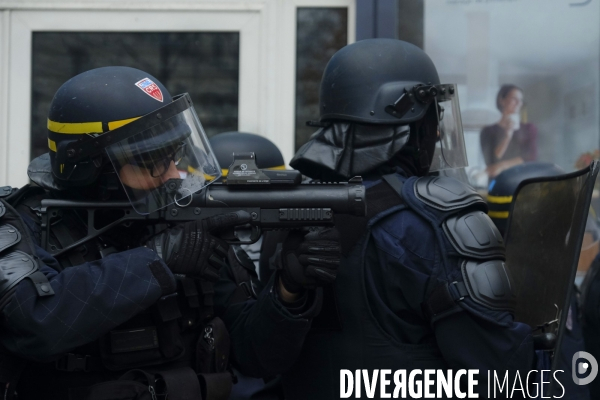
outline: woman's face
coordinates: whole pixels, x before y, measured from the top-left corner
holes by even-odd
[[[520,112],[523,102],[523,96],[522,92],[518,89],[513,89],[500,101],[502,108],[502,114],[515,114]]]

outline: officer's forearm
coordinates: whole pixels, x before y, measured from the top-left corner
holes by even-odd
[[[293,316],[277,301],[273,292],[263,291],[257,300],[231,306],[223,317],[227,325],[231,337],[233,361],[238,369],[243,373],[249,376],[260,377],[269,377],[285,372],[294,364],[300,353],[306,335],[310,327],[310,319]]]
[[[301,351],[305,337],[310,327],[311,319],[319,308],[320,299],[313,291],[306,292],[298,298],[304,301],[298,309],[295,301],[292,308],[286,307],[278,293],[276,276],[273,276],[256,300],[249,300],[243,303],[231,304],[224,310],[215,309],[225,322],[231,338],[233,362],[240,371],[248,376],[263,377],[273,376],[288,370],[295,362]],[[222,274],[223,279],[219,280],[215,286],[215,304],[223,304],[222,298],[236,286]]]
[[[79,346],[91,342],[151,305],[168,292],[176,289],[173,276],[151,250],[139,248],[111,255],[102,260],[87,263],[66,269],[60,273],[54,274],[50,281],[55,295],[41,298],[37,296],[33,284],[27,280],[22,281],[18,286],[13,298],[3,311],[5,321],[0,332],[0,341],[8,350],[38,361],[45,361]],[[44,265],[41,272],[49,269]]]

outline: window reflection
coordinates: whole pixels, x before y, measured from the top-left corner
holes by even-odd
[[[239,56],[239,32],[152,33],[98,32],[34,32],[32,47],[32,80],[31,157],[34,158],[48,151],[47,144],[46,122],[49,105],[56,90],[71,77],[90,69],[114,65],[124,65],[143,70],[155,76],[166,86],[172,95],[189,91],[198,115],[208,136],[225,131],[238,130]]]
[[[348,39],[347,34],[348,19],[347,8],[297,8],[297,40],[296,103],[296,121],[295,150],[305,144],[316,128],[306,126],[306,121],[319,119],[319,87],[322,75],[327,63],[334,53],[347,44]]]
[[[599,66],[600,3],[592,2],[583,7],[572,7],[569,1],[554,1],[551,6],[541,7],[533,2],[466,2],[426,0],[425,15],[425,49],[436,65],[442,81],[458,84],[469,163],[469,182],[484,191],[493,178],[512,166],[536,160],[555,163],[568,172],[575,170],[578,159],[600,146],[600,115],[598,105],[600,82]],[[517,87],[502,94],[502,88]],[[552,29],[548,28],[547,21],[552,21]]]

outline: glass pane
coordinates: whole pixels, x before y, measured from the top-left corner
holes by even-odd
[[[46,124],[49,106],[55,92],[68,79],[82,72],[103,66],[122,65],[140,69],[152,74],[164,84],[172,95],[188,92],[192,98],[197,113],[208,136],[223,132],[238,129],[239,53],[239,32],[152,33],[94,32],[34,32],[32,48],[32,106],[31,157],[34,158],[48,151]]]
[[[463,124],[468,133],[466,142],[469,155],[469,176],[473,185],[485,191],[488,182],[503,171],[520,163],[535,161],[555,163],[568,172],[585,167],[592,158],[600,159],[600,108],[597,103],[600,96],[600,48],[598,44],[600,36],[600,2],[583,0],[549,0],[542,5],[534,1],[452,1],[425,0],[425,49],[437,67],[442,83],[456,83],[459,87]],[[552,21],[552,28],[547,30],[547,22]]]
[[[297,15],[296,103],[296,116],[295,147],[296,151],[305,143],[316,129],[305,125],[308,120],[317,120],[319,116],[319,86],[325,66],[334,53],[347,44],[348,40],[347,34],[348,18],[347,8],[297,8]]]

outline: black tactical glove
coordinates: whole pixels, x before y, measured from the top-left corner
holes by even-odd
[[[341,256],[338,230],[334,228],[324,228],[306,233],[298,230],[291,231],[284,242],[280,251],[280,257],[277,268],[281,269],[280,278],[286,290],[292,293],[298,293],[306,289],[312,289],[333,282],[336,278]]]
[[[219,271],[225,262],[228,246],[226,242],[211,234],[217,231],[229,227],[246,224],[252,219],[246,211],[237,211],[237,212],[213,216],[204,220],[196,221],[190,221],[167,230],[155,236],[148,241],[146,246],[156,251],[158,255],[162,258],[173,273],[181,274],[203,278],[213,282],[219,280]]]

